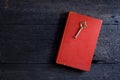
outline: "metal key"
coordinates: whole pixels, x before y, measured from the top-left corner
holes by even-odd
[[[82,30],[83,29],[87,27],[86,22],[80,22],[80,27],[78,31],[75,35],[74,38],[76,39]]]

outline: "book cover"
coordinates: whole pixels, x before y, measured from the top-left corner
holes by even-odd
[[[101,27],[102,23],[102,20],[91,17],[84,15],[73,12],[69,12],[68,17],[64,31],[63,35],[59,49],[58,54],[56,61],[57,64],[61,64],[67,66],[78,69],[85,71],[89,71],[91,66],[91,64],[95,50]]]

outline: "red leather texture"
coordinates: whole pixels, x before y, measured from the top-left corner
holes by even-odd
[[[96,46],[97,41],[98,39],[99,33],[101,28],[102,20],[94,18],[84,15],[73,12],[69,12],[68,18],[67,21],[63,35],[62,39],[58,53],[58,57],[57,58],[56,63],[60,64],[74,68],[79,69],[85,71],[89,71],[90,69],[92,60]],[[84,21],[86,21],[87,27],[85,29],[81,30],[81,31],[77,38],[75,40],[74,37],[78,30],[80,26],[79,23]]]

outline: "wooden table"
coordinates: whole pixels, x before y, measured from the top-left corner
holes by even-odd
[[[63,0],[0,0],[0,80],[119,80],[120,78],[120,0],[67,0],[69,1]],[[103,23],[98,42],[94,57],[92,64],[91,71],[89,72],[85,72],[74,69],[67,67],[62,66],[55,63],[56,58],[59,45],[64,28],[66,22],[67,14],[68,11],[73,11],[79,13],[102,19]]]

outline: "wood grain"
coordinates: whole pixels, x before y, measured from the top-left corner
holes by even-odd
[[[0,31],[1,37],[1,43],[0,47],[1,47],[2,62],[5,63],[55,63],[55,59],[56,59],[58,49],[64,27],[63,25],[25,25],[4,25],[0,27],[1,33]],[[101,30],[97,46],[95,53],[94,60],[95,60],[101,63],[119,63],[120,61],[120,54],[119,56],[120,48],[120,26],[118,25],[103,25]]]
[[[60,65],[52,64],[41,64],[43,65],[35,64],[4,64],[3,66],[1,80],[59,80],[57,79],[62,80],[75,80],[73,79],[80,80],[86,80],[90,79],[95,80],[119,80],[120,74],[120,64],[93,64],[90,72],[85,72],[81,71],[66,67]]]
[[[100,0],[102,1],[95,0],[91,1],[87,0],[83,0],[67,1],[62,0],[60,1],[54,1],[48,0],[47,2],[39,0],[22,0],[18,1],[14,0],[9,0],[7,3],[7,8],[4,7],[6,7],[6,3],[4,0],[2,4],[1,2],[0,24],[23,24],[27,25],[34,24],[47,25],[58,24],[62,24],[64,23],[66,18],[66,14],[68,11],[72,11],[83,14],[98,18],[103,19],[103,24],[120,24],[120,14],[119,16],[120,10],[120,4],[119,6],[120,1],[116,0],[118,1],[111,0],[111,1]]]
[[[120,0],[69,0],[71,1],[63,0],[0,0],[0,80],[90,80],[119,80],[120,78],[120,53]],[[92,67],[90,72],[85,72],[70,68],[55,64],[55,61],[57,54],[58,49],[64,28],[66,22],[67,16],[68,11],[72,11],[90,16],[97,18],[103,19],[103,23],[98,42],[93,61]]]

